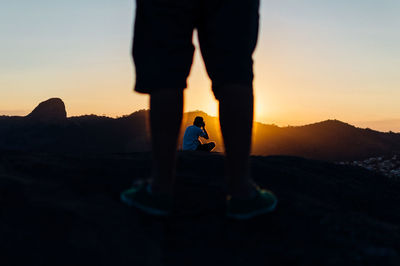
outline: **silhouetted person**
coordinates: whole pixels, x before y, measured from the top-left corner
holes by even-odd
[[[208,133],[205,128],[205,123],[202,117],[199,116],[195,118],[195,119],[192,126],[187,127],[184,134],[183,140],[183,144],[182,149],[185,151],[202,151],[211,152],[215,147],[216,146],[214,142],[211,142],[203,144],[199,139],[199,137],[202,137],[208,141],[209,137]]]
[[[274,210],[277,202],[276,198],[271,192],[260,189],[254,185],[249,172],[249,158],[251,143],[253,116],[253,64],[252,55],[257,44],[259,19],[259,0],[137,0],[135,28],[133,47],[133,56],[136,67],[136,84],[135,88],[137,92],[150,94],[150,120],[154,162],[151,185],[137,185],[121,194],[122,201],[153,215],[167,215],[171,213],[174,181],[177,143],[183,112],[183,91],[187,86],[186,81],[191,68],[194,50],[192,39],[194,29],[197,29],[201,51],[208,74],[212,81],[212,88],[215,96],[219,103],[219,114],[227,161],[227,174],[229,178],[227,208],[227,215],[232,218],[245,219]]]

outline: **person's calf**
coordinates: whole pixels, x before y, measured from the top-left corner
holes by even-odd
[[[253,91],[251,87],[240,85],[228,85],[218,89],[220,120],[221,128],[225,146],[225,150],[227,161],[227,171],[230,195],[242,198],[253,196],[255,190],[250,175],[249,159],[251,144],[253,118],[254,100]]]
[[[157,194],[172,194],[174,179],[175,175],[176,153],[178,137],[183,114],[183,94],[182,90],[168,90],[166,89],[153,92],[150,97],[150,118],[151,134],[153,158],[152,181],[152,191]]]

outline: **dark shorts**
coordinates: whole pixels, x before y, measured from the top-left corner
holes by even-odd
[[[157,90],[164,89],[184,90],[187,86],[187,78],[190,72],[193,58],[194,48],[192,41],[194,29],[197,29],[202,54],[208,74],[212,81],[214,94],[218,100],[218,88],[228,84],[244,85],[252,89],[253,79],[253,61],[252,56],[257,43],[259,19],[259,0],[137,0],[135,28],[133,47],[133,56],[136,68],[136,82],[135,91],[143,93],[151,93]]]

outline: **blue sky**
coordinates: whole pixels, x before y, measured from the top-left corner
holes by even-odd
[[[374,121],[392,121],[384,129],[400,130],[400,123],[393,122],[400,118],[400,108],[397,102],[400,96],[400,33],[400,0],[337,0],[333,1],[301,0],[262,0],[260,38],[255,57],[256,119],[265,123],[288,124],[296,125],[334,118],[353,123],[373,125]],[[60,97],[66,102],[68,115],[91,113],[118,116],[148,107],[148,98],[132,92],[134,76],[130,53],[133,15],[135,7],[134,1],[90,0],[81,1],[41,0],[17,0],[0,2],[0,31],[2,35],[0,59],[0,114],[11,114],[24,115],[39,102],[51,97]],[[217,105],[209,89],[209,82],[198,52],[189,82],[189,89],[186,94],[186,110],[200,109],[216,116]]]

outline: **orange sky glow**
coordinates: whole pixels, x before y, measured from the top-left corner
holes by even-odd
[[[400,109],[398,102],[400,95],[400,76],[398,72],[400,61],[399,35],[400,19],[400,3],[391,0],[350,3],[343,1],[324,3],[309,0],[299,3],[291,0],[283,1],[263,1],[261,12],[260,40],[255,54],[255,88],[256,102],[255,121],[283,126],[290,125],[301,125],[329,119],[337,119],[362,127],[369,127],[384,131],[400,131]],[[130,0],[119,4],[106,1],[81,3],[74,6],[64,3],[62,8],[56,4],[40,0],[35,6],[26,1],[25,12],[18,3],[10,4],[8,12],[0,11],[0,25],[7,38],[0,45],[3,52],[0,58],[0,115],[26,115],[40,102],[52,97],[62,98],[66,105],[68,116],[88,114],[105,115],[115,117],[132,113],[140,109],[148,109],[148,96],[134,93],[132,89],[134,84],[134,68],[130,56],[134,4]],[[185,93],[185,111],[200,110],[217,117],[218,105],[213,96],[200,54],[196,52],[188,88]],[[42,1],[47,7],[33,11]],[[67,12],[68,8],[73,9],[72,16]]]

